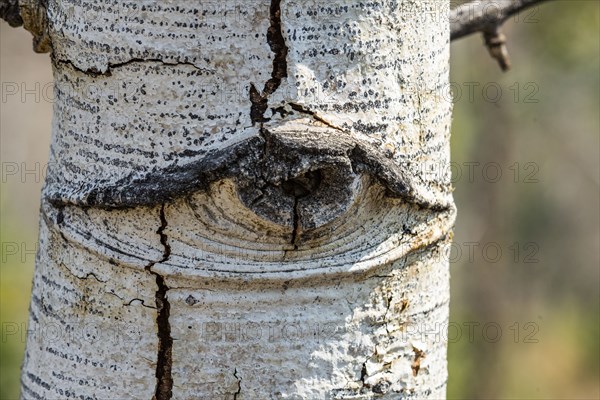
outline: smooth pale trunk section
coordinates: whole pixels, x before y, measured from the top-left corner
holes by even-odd
[[[447,88],[449,46],[448,3],[440,1],[304,2],[285,1],[221,2],[157,1],[104,3],[48,0],[48,32],[52,42],[56,90],[50,172],[43,192],[40,245],[34,280],[28,342],[22,377],[22,399],[80,398],[85,399],[223,399],[445,398],[447,333],[449,292],[448,249],[454,214],[449,175],[449,133],[451,105],[441,94]]]

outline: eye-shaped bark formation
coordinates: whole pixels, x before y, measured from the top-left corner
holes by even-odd
[[[396,164],[371,144],[354,139],[351,135],[323,125],[317,126],[304,117],[287,121],[263,125],[260,137],[205,156],[200,162],[175,167],[148,175],[138,180],[124,180],[113,186],[95,188],[78,198],[66,201],[60,197],[60,188],[52,193],[52,185],[47,185],[48,201],[61,208],[67,205],[93,207],[110,210],[143,206],[148,207],[176,201],[182,198],[195,198],[196,192],[207,192],[210,198],[211,187],[226,179],[235,184],[233,197],[219,200],[231,203],[237,196],[241,201],[240,206],[248,209],[259,218],[277,224],[295,250],[302,243],[310,243],[310,239],[323,234],[318,228],[331,227],[336,219],[346,220],[351,218],[345,214],[360,201],[373,200],[362,196],[375,184],[380,196],[401,200],[396,204],[425,209],[425,215],[452,214],[453,204],[442,201],[431,203],[419,190],[411,171]],[[237,235],[234,228],[228,235]]]
[[[353,182],[361,174],[367,174],[387,187],[389,196],[402,198],[411,203],[417,204],[425,208],[441,209],[449,207],[449,197],[432,202],[427,194],[419,190],[417,180],[402,164],[398,164],[374,145],[326,126],[316,126],[305,119],[297,119],[290,122],[263,126],[261,136],[248,139],[232,146],[205,154],[199,161],[181,165],[175,165],[138,177],[130,176],[110,185],[104,185],[100,182],[73,196],[63,187],[49,183],[46,188],[46,198],[52,203],[58,205],[70,204],[106,208],[121,208],[156,205],[206,189],[214,182],[226,178],[235,178],[241,188],[243,200],[251,205],[266,185],[271,185],[281,189],[284,183],[312,171],[323,170],[326,187],[339,193],[337,199],[332,198],[331,202],[345,203],[353,187]],[[273,208],[277,208],[277,200],[273,199]],[[289,196],[282,189],[280,196]],[[262,212],[268,217],[272,213]],[[255,195],[250,193],[254,189]]]

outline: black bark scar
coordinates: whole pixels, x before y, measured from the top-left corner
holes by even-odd
[[[227,178],[233,178],[238,183],[270,180],[269,173],[276,170],[296,170],[301,166],[297,163],[334,157],[347,159],[356,174],[369,174],[387,188],[389,197],[403,198],[408,202],[427,208],[440,210],[448,208],[448,204],[433,204],[418,196],[414,188],[416,184],[411,172],[404,166],[387,157],[380,149],[371,144],[343,135],[338,135],[338,131],[329,136],[319,132],[305,132],[301,138],[281,138],[265,129],[263,135],[253,137],[222,149],[206,153],[201,159],[182,165],[174,165],[143,175],[132,175],[110,184],[94,184],[89,190],[75,194],[63,188],[60,184],[52,182],[52,178],[49,174],[43,196],[52,204],[58,207],[66,205],[90,206],[108,209],[119,209],[141,206],[152,206],[175,200],[209,188],[211,183]],[[295,159],[289,158],[291,154],[303,154]],[[270,146],[265,146],[265,138],[272,142]]]

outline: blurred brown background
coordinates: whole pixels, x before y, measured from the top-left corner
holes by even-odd
[[[455,197],[459,210],[451,256],[452,287],[451,322],[449,329],[449,399],[600,399],[600,348],[600,118],[600,2],[564,0],[547,3],[510,20],[505,26],[514,69],[504,75],[486,52],[479,35],[452,44],[452,85],[455,105],[452,142]],[[2,22],[0,30],[0,80],[2,84],[0,122],[1,148],[1,219],[0,318],[3,330],[0,342],[0,399],[18,399],[19,370],[24,348],[24,336],[37,237],[39,198],[48,152],[51,126],[52,80],[49,56],[32,53],[30,35],[22,29],[12,29]]]

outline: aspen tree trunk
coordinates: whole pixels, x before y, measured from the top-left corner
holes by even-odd
[[[449,144],[451,102],[438,95],[448,84],[450,34],[447,2],[415,0],[251,1],[236,2],[158,1],[26,0],[19,5],[26,27],[34,33],[38,51],[51,50],[55,82],[55,98],[50,169],[43,192],[39,250],[34,281],[27,348],[22,374],[22,399],[355,399],[444,398],[447,377],[445,327],[448,320],[449,276],[447,253],[455,213],[450,189]]]

